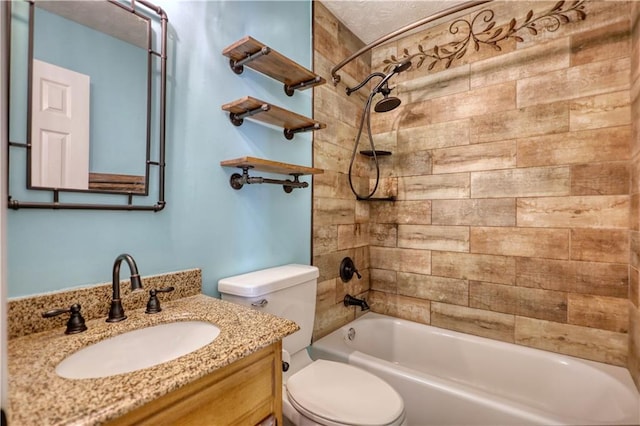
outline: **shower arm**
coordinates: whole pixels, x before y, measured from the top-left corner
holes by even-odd
[[[476,6],[491,2],[493,0],[482,0],[480,1],[472,1],[464,3],[460,5],[449,8],[401,28],[382,37],[365,46],[341,62],[331,69],[332,80],[335,86],[340,82],[341,78],[337,73],[344,66],[368,51],[396,37],[416,28],[439,19]]]
[[[350,94],[357,91],[360,89],[365,85],[374,77],[380,77],[384,79],[388,76],[380,72],[376,72],[371,74],[367,77],[360,83],[356,86],[352,88],[348,87],[346,88],[346,92],[347,96],[348,96],[352,95]]]

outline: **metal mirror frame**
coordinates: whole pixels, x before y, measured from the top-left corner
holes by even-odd
[[[31,167],[31,99],[34,17],[35,0],[26,0],[29,4],[28,83],[27,139],[25,144],[9,141],[7,151],[6,187],[8,196],[8,207],[15,210],[22,208],[49,209],[98,210],[161,211],[165,206],[165,175],[166,99],[167,51],[167,31],[168,17],[163,9],[146,0],[128,0],[128,5],[117,0],[104,0],[118,7],[149,21],[148,11],[155,13],[160,21],[160,51],[155,50],[152,44],[152,28],[148,32],[149,42],[147,76],[147,132],[146,149],[145,188],[144,192],[101,190],[83,190],[59,188],[28,188],[29,190],[46,191],[51,192],[52,202],[20,201],[12,198],[10,190],[10,171],[9,162],[11,146],[27,149],[27,172],[29,180]],[[151,153],[152,92],[152,66],[154,56],[160,59],[160,79],[158,123],[158,161],[152,161],[150,157]],[[120,194],[126,197],[126,203],[72,203],[60,201],[60,192],[70,192],[96,194]],[[149,179],[151,166],[158,167],[158,201],[152,205],[134,204],[134,196],[149,196]],[[11,0],[4,3],[7,9],[5,26],[7,63],[10,70],[11,50]],[[10,97],[10,72],[7,72],[7,101]],[[7,120],[10,114],[10,108],[6,109]]]

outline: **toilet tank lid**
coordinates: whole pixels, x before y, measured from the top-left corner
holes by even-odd
[[[318,267],[298,264],[290,264],[261,270],[221,279],[218,282],[218,290],[220,293],[246,297],[255,297],[297,285],[312,280],[317,279],[319,275]]]

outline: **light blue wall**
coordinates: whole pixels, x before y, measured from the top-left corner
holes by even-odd
[[[225,47],[246,35],[250,35],[311,69],[311,1],[195,1],[157,0],[157,4],[165,9],[169,18],[169,56],[167,144],[167,207],[160,213],[138,212],[40,210],[22,209],[8,212],[8,281],[10,298],[109,281],[113,261],[118,254],[127,252],[133,255],[143,276],[189,268],[203,268],[203,293],[217,296],[216,284],[219,278],[261,268],[292,262],[310,263],[311,193],[309,187],[286,194],[278,185],[250,185],[237,192],[229,187],[228,178],[235,170],[219,167],[221,160],[247,155],[311,166],[311,139],[309,134],[298,134],[291,142],[283,138],[282,131],[247,120],[242,127],[234,127],[220,106],[248,94],[307,116],[311,115],[311,91],[298,92],[292,97],[285,96],[281,84],[249,69],[239,76],[229,69],[227,59],[220,54]]]

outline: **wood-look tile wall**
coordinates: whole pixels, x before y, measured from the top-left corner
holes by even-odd
[[[621,2],[588,2],[587,19],[538,36],[524,35],[524,43],[504,45],[502,51],[470,53],[450,70],[414,68],[396,79],[402,106],[386,116],[375,115],[374,132],[389,149],[401,155],[408,143],[410,152],[420,152],[429,168],[396,166],[384,175],[397,180],[398,201],[394,205],[370,204],[370,228],[377,231],[376,238],[370,239],[371,309],[464,332],[619,365],[627,364],[629,320],[628,289],[631,136],[630,89],[629,77],[631,65],[630,4]],[[405,48],[415,52],[417,43],[442,38],[444,24],[373,51],[373,71],[391,54],[401,57]],[[521,21],[529,9],[539,11],[552,8],[556,2],[518,2],[518,8],[499,1],[488,6],[506,23],[513,17]],[[404,203],[429,202],[429,213],[412,215]],[[451,132],[456,127],[455,139],[440,132]]]
[[[343,82],[334,87],[331,81],[330,68],[362,47],[363,43],[348,30],[319,1],[313,1],[314,24],[313,28],[314,70],[328,80],[327,84],[314,88],[314,118],[328,124],[327,128],[314,133],[314,166],[325,169],[324,174],[313,176],[313,264],[320,269],[317,300],[314,339],[325,335],[355,318],[355,308],[346,308],[341,301],[347,293],[360,297],[366,296],[369,286],[369,205],[356,202],[349,188],[347,173],[364,101],[362,94],[356,93],[348,97],[345,93],[345,87],[353,86],[370,74],[370,55],[366,55],[348,65],[340,73]],[[353,184],[361,193],[368,189],[370,171],[368,161],[359,155],[355,162]],[[350,256],[363,276],[361,280],[354,279],[346,286],[339,278],[339,268],[342,258]],[[377,231],[384,235],[383,230],[378,227]]]
[[[640,289],[639,285],[640,255],[640,3],[634,1],[631,7],[631,27],[632,31],[631,60],[632,65],[630,98],[631,102],[632,131],[631,146],[630,214],[630,224],[629,293],[628,311],[629,315],[628,368],[639,390],[640,388]],[[624,312],[623,307],[619,311]]]
[[[500,52],[484,47],[453,63],[450,69],[414,67],[391,81],[403,103],[395,111],[373,115],[372,128],[378,149],[393,150],[393,156],[381,158],[382,195],[397,195],[397,202],[355,203],[345,178],[364,99],[344,96],[344,83],[315,88],[315,115],[331,124],[325,131],[315,133],[315,165],[329,171],[314,183],[314,262],[321,270],[315,337],[320,337],[352,319],[357,313],[339,304],[346,291],[368,297],[373,310],[445,328],[628,367],[640,385],[640,274],[640,136],[639,72],[640,56],[638,29],[636,5],[626,2],[587,2],[587,20],[566,24],[555,32],[543,31],[536,37],[523,33],[524,43],[505,43]],[[315,67],[322,75],[360,45],[319,2],[315,2]],[[369,70],[366,58],[339,72],[349,86],[372,71],[382,70],[382,60],[423,43],[425,48],[452,40],[448,22],[374,49]],[[539,11],[553,8],[554,2],[491,2],[500,26],[514,17],[521,21],[529,10]],[[345,287],[338,278],[338,266],[344,254],[355,257],[364,279]],[[372,176],[368,160],[359,157],[356,171],[360,177]],[[357,184],[367,189],[362,177]]]

